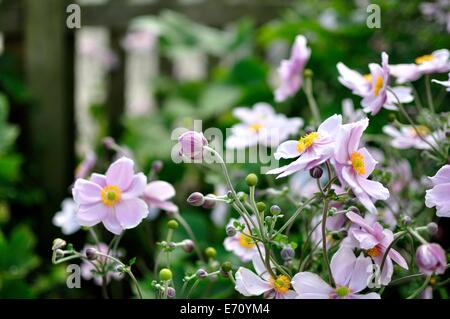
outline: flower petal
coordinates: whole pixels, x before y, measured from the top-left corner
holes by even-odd
[[[238,292],[245,296],[257,296],[263,294],[263,293],[272,289],[271,285],[267,282],[263,280],[253,272],[241,266],[235,274],[235,279],[236,283],[235,288]]]
[[[114,185],[118,186],[122,190],[126,190],[130,185],[133,179],[134,173],[134,163],[130,158],[122,157],[110,165],[106,173],[106,179],[108,185]]]
[[[316,274],[309,272],[299,272],[292,278],[291,283],[292,286],[298,295],[298,298],[303,299],[328,299],[330,294],[333,290],[321,277]]]
[[[72,190],[73,197],[75,202],[79,205],[89,205],[99,203],[101,200],[101,187],[95,183],[88,181],[84,179],[77,179]]]
[[[115,206],[116,217],[120,224],[124,229],[130,229],[136,227],[142,220],[144,218],[148,215],[148,208],[146,204],[143,200],[139,199],[131,199],[127,200],[123,200]]]

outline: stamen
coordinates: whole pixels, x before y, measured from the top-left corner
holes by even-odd
[[[429,128],[423,125],[418,125],[417,127],[416,125],[416,129],[413,127],[411,128],[411,132],[414,137],[418,137],[420,133],[421,136],[426,136],[430,134],[430,132]],[[417,128],[417,132],[416,130]]]
[[[380,91],[383,86],[383,78],[380,76],[378,76],[376,80],[376,82],[374,88],[374,95],[377,96],[378,96]]]
[[[255,246],[256,245],[253,239],[247,235],[245,234],[240,234],[239,241],[240,245],[243,247],[247,248],[251,248]]]
[[[418,64],[422,64],[426,62],[428,62],[434,60],[434,59],[433,55],[429,54],[421,56],[420,56],[415,59],[415,63]]]
[[[368,255],[372,257],[377,257],[381,256],[381,251],[379,247],[375,246],[376,247],[371,248],[366,251],[367,255]]]
[[[367,82],[372,83],[372,76],[370,73],[368,74],[363,75],[364,78]]]
[[[342,286],[335,289],[335,291],[337,296],[340,297],[345,297],[351,293],[351,289],[345,286]]]
[[[259,133],[259,132],[263,127],[263,125],[258,123],[254,123],[256,124],[251,124],[249,127],[249,129],[257,133]]]
[[[316,132],[312,132],[300,138],[297,145],[297,151],[300,153],[304,151],[308,148],[313,145],[315,140],[319,138],[319,134]]]
[[[271,277],[270,282],[274,290],[275,290],[279,293],[286,293],[291,287],[290,279],[286,276],[285,275],[281,275],[276,278],[277,279],[272,278]]]
[[[106,185],[101,191],[101,199],[103,204],[107,206],[113,206],[117,204],[121,199],[122,192],[118,186],[114,185]]]
[[[366,173],[364,161],[364,156],[361,154],[357,152],[353,152],[351,155],[351,164],[353,168],[359,175],[363,175]]]

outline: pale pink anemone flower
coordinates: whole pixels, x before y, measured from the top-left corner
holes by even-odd
[[[386,103],[387,99],[387,87],[389,79],[389,75],[388,56],[384,51],[382,54],[382,62],[381,66],[375,63],[369,64],[371,79],[372,83],[370,92],[364,97],[361,103],[363,107],[364,112],[369,113],[373,115],[377,114]]]
[[[231,134],[226,141],[226,147],[230,149],[241,149],[257,145],[269,147],[277,147],[281,142],[286,140],[292,134],[296,134],[304,121],[300,118],[287,118],[285,115],[276,113],[270,104],[261,102],[254,105],[252,109],[243,107],[238,107],[233,110],[233,115],[242,122],[231,127]]]
[[[338,135],[333,160],[335,171],[343,187],[349,186],[357,198],[366,208],[370,212],[375,214],[377,210],[373,202],[375,200],[386,200],[389,196],[389,190],[383,186],[380,182],[369,180],[368,178],[375,168],[377,162],[367,150],[366,148],[359,148],[360,140],[364,131],[367,127],[369,122],[367,118],[357,122],[343,125]]]
[[[53,218],[52,221],[55,226],[60,227],[63,234],[66,235],[70,235],[78,231],[81,227],[77,220],[76,216],[77,206],[75,202],[74,202],[72,198],[67,198],[63,200],[61,206],[61,210],[56,213]]]
[[[234,236],[229,237],[225,238],[223,245],[224,245],[225,250],[231,252],[241,259],[243,262],[247,262],[251,261],[254,255],[258,253],[258,246],[262,252],[264,248],[261,243],[256,243],[253,239],[245,235],[250,235],[248,228],[241,216],[238,220],[234,219],[231,219],[227,226],[233,226],[234,222],[237,221],[241,224],[245,225],[243,233],[238,231]],[[257,223],[256,222],[256,218],[252,218],[253,222]]]
[[[430,178],[432,182],[433,188],[426,191],[425,202],[426,206],[430,208],[432,207],[436,207],[436,215],[440,217],[450,217],[450,165],[445,165],[439,169],[435,176],[431,177]]]
[[[408,149],[413,148],[422,150],[426,150],[431,148],[430,144],[437,147],[436,140],[444,138],[443,133],[441,132],[431,132],[429,128],[423,125],[416,126],[417,130],[412,126],[408,125],[403,126],[398,129],[392,125],[385,125],[382,129],[384,133],[388,135],[392,138],[390,142],[391,146],[398,149]]]
[[[368,113],[372,111],[372,115],[375,115],[382,107],[389,110],[397,110],[398,108],[396,104],[398,103],[397,98],[403,104],[412,102],[414,99],[411,88],[403,86],[398,86],[394,87],[386,86],[385,90],[386,98],[384,98],[383,92],[380,92],[381,89],[375,89],[375,84],[381,85],[381,79],[374,83],[373,74],[369,74],[363,75],[358,72],[347,67],[343,63],[339,62],[337,66],[340,75],[338,78],[341,84],[352,90],[352,93],[356,95],[364,98],[372,96],[376,93],[383,97],[384,101],[378,109],[364,108],[364,112]],[[379,66],[376,64],[370,68],[379,72]],[[384,72],[387,67],[384,63],[382,69]],[[388,84],[383,82],[383,84]],[[353,120],[349,122],[355,121]]]
[[[236,283],[235,288],[238,292],[245,296],[255,296],[264,295],[264,298],[269,299],[292,299],[296,298],[296,293],[291,288],[291,283],[289,278],[285,275],[280,275],[274,278],[269,274],[259,254],[255,254],[252,259],[253,266],[257,274],[246,268],[242,267],[241,266],[235,274],[235,279]]]
[[[74,200],[78,204],[77,219],[80,225],[91,227],[102,222],[106,229],[112,233],[118,235],[125,229],[130,229],[136,227],[148,214],[148,208],[145,202],[140,197],[144,191],[147,179],[143,173],[134,174],[134,162],[128,158],[123,157],[110,165],[105,175],[97,174],[92,174],[89,180],[83,179],[77,179],[72,191]]]
[[[301,170],[308,170],[323,163],[332,157],[333,155],[335,144],[335,139],[340,129],[342,122],[342,116],[335,114],[324,121],[318,128],[317,132],[313,132],[309,133],[297,140],[290,140],[283,143],[278,147],[274,155],[277,160],[281,158],[288,159],[299,157],[296,160],[285,166],[268,171],[267,174],[279,174],[277,178],[285,177]]]
[[[302,35],[298,35],[296,38],[291,50],[291,54],[290,58],[282,61],[278,69],[278,73],[280,78],[280,84],[274,93],[276,102],[283,102],[288,98],[296,94],[303,84],[303,74],[304,68],[310,57],[311,53],[311,49],[307,47],[307,39]]]
[[[89,280],[93,279],[94,283],[99,286],[102,286],[103,282],[103,277],[97,273],[96,267],[105,267],[107,271],[105,278],[106,278],[106,283],[110,283],[111,279],[120,280],[124,277],[123,273],[116,270],[117,264],[110,259],[106,257],[102,256],[98,256],[96,260],[92,261],[83,260],[81,266],[81,275],[85,280]],[[100,243],[97,245],[85,245],[82,252],[83,255],[86,255],[86,249],[94,249],[99,252],[104,254],[108,254],[109,248],[105,243]],[[109,255],[114,256],[112,257],[117,257],[109,251]]]
[[[376,221],[376,217],[373,215],[367,215],[365,219],[353,212],[349,212],[345,214],[352,224],[348,232],[348,236],[343,241],[343,246],[354,247],[364,250],[367,255],[370,256],[375,264],[381,267],[382,261],[387,249],[394,239],[394,233],[389,229],[384,229],[382,225]],[[401,267],[408,270],[408,266],[405,260],[396,249],[391,248],[387,255],[380,278],[380,284],[385,285],[390,283],[393,272],[393,260]]]
[[[170,198],[174,197],[176,193],[174,187],[170,183],[163,181],[152,181],[146,185],[143,194],[143,199],[147,204],[150,209],[155,208],[163,210],[169,212],[178,212],[178,208],[175,204],[170,201]]]
[[[446,81],[441,81],[434,79],[433,78],[432,82],[437,83],[445,87],[446,89],[446,91],[450,92],[450,72],[448,75],[448,80]]]
[[[369,257],[365,257],[362,252],[357,258],[351,249],[346,247],[341,247],[333,256],[330,265],[332,274],[337,287],[332,287],[316,274],[309,272],[301,272],[296,274],[292,279],[292,285],[297,294],[297,299],[380,299],[380,295],[374,292],[363,294],[359,293],[367,287],[373,272],[372,267],[372,262]]]
[[[390,65],[391,75],[397,78],[397,83],[403,83],[410,82],[414,81],[418,79],[423,75],[437,73],[445,73],[450,71],[450,51],[446,49],[441,49],[435,51],[430,54],[423,55],[416,58],[414,63],[400,64],[394,65]]]

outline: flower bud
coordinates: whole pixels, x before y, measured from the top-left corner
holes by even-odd
[[[204,204],[205,200],[204,196],[202,193],[198,192],[194,192],[188,197],[187,201],[190,205],[195,206],[201,206]]]
[[[227,225],[226,232],[226,233],[228,237],[232,237],[236,235],[237,233],[236,229],[231,225],[229,225],[228,227]]]
[[[182,241],[182,248],[185,252],[189,253],[193,251],[194,249],[194,243],[193,241],[189,239],[186,239]]]
[[[97,259],[98,258],[97,251],[95,248],[87,248],[85,252],[85,254],[87,258],[87,259],[92,261]]]
[[[212,247],[208,247],[207,249],[206,247],[205,253],[207,257],[211,258],[215,258],[217,254],[216,250]]]
[[[273,215],[279,215],[281,212],[281,208],[277,205],[272,205],[270,208],[270,213]]]
[[[318,166],[311,168],[309,172],[310,172],[310,176],[316,179],[320,179],[321,178],[323,174],[323,169]]]
[[[152,163],[151,169],[154,173],[158,173],[162,170],[163,166],[163,162],[159,160],[157,160]]]
[[[159,275],[160,280],[165,281],[170,281],[172,278],[172,274],[171,270],[167,268],[164,268],[160,270]]]
[[[61,249],[56,249],[55,252],[55,254],[57,258],[61,258],[64,257],[65,254],[63,250]]]
[[[203,269],[198,269],[196,273],[197,278],[199,279],[203,279],[207,277],[208,273]]]
[[[247,194],[244,192],[239,192],[237,195],[237,196],[239,200],[239,201],[244,202],[247,200]]]
[[[266,208],[266,206],[264,202],[257,202],[256,205],[258,212],[263,212]]]
[[[359,214],[360,212],[359,208],[358,208],[355,206],[351,206],[346,209],[350,212],[352,212],[356,214]]]
[[[176,296],[176,290],[172,287],[167,287],[166,294],[167,294],[167,298],[170,299],[174,299]]]
[[[404,225],[410,225],[412,222],[412,220],[410,216],[406,215],[405,214],[402,218],[402,221]]]
[[[169,220],[167,224],[167,227],[170,229],[174,230],[178,228],[179,226],[178,222],[176,220],[172,219],[173,220]]]
[[[447,130],[445,133],[446,137],[449,138],[450,138],[450,130]]]
[[[304,77],[306,78],[310,77],[309,78],[313,77],[313,72],[312,70],[307,68],[307,69],[304,70]]]
[[[416,254],[416,262],[421,272],[427,275],[432,275],[433,273],[442,274],[445,272],[447,264],[445,252],[439,244],[433,243],[429,243],[427,244],[423,244],[417,249]]]
[[[438,225],[436,223],[432,222],[427,225],[427,229],[430,235],[435,235],[437,233],[438,229]]]
[[[285,246],[287,247],[283,247],[280,253],[283,260],[288,261],[292,260],[295,256],[295,251],[289,246]]]
[[[171,249],[175,249],[176,247],[176,243],[172,242],[168,242],[170,243],[167,243],[167,247],[169,247]]]
[[[64,248],[66,245],[67,244],[66,241],[60,238],[56,238],[53,242],[52,249],[53,250]]]
[[[103,138],[102,143],[105,148],[109,150],[113,149],[114,148],[116,144],[115,140],[111,137],[108,136],[108,137]]]
[[[250,173],[252,174],[248,174],[245,180],[247,185],[250,187],[252,187],[256,186],[256,185],[258,181],[258,176],[257,178],[256,174]]]
[[[227,261],[227,262],[222,263],[221,268],[222,271],[226,273],[228,273],[230,270],[231,272],[232,266],[231,262]]]
[[[203,147],[207,145],[208,142],[202,133],[197,132],[193,131],[189,131],[184,133],[180,136],[178,140],[180,147],[180,153],[181,155],[191,159],[201,159],[203,156]]]

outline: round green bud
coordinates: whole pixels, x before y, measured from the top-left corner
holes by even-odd
[[[272,205],[270,209],[271,214],[273,215],[277,215],[281,213],[281,208],[277,205]]]
[[[217,254],[216,248],[215,250],[213,247],[208,247],[207,249],[206,247],[205,253],[207,257],[211,258],[215,258]]]
[[[250,173],[252,174],[248,174],[245,180],[247,185],[250,187],[252,187],[256,186],[256,185],[258,181],[258,176],[257,178],[256,174]]]
[[[304,72],[304,77],[313,77],[313,71],[310,69],[305,69]]]
[[[231,262],[227,261],[228,262],[224,262],[221,266],[221,270],[226,273],[228,273],[230,270],[231,272],[232,266]]]
[[[160,270],[159,275],[160,280],[164,281],[168,281],[172,279],[172,272],[171,270],[167,268],[164,268]]]
[[[259,212],[263,212],[266,208],[266,206],[264,202],[258,202],[257,201],[256,206]]]
[[[239,200],[239,201],[244,202],[247,200],[247,194],[243,192],[239,192],[237,195],[237,196]]]
[[[178,228],[179,226],[178,222],[175,220],[169,220],[167,224],[167,225],[169,229],[173,229],[174,230]]]

